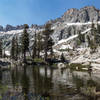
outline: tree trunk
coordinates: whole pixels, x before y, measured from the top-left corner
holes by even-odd
[[[38,58],[40,58],[40,50],[38,50]]]
[[[47,58],[47,49],[45,49],[45,58],[44,56],[46,62]]]
[[[51,58],[52,60],[53,54],[53,49],[51,47],[51,54],[50,52]]]
[[[26,63],[26,52],[24,52],[24,63]]]

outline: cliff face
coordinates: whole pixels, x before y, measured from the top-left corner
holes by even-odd
[[[96,37],[99,43],[97,45],[96,43],[97,47],[95,53],[91,54],[91,50],[89,46],[89,43],[87,37],[91,39],[90,40],[95,38],[93,34],[91,34],[91,26],[93,21],[96,30],[97,26],[96,28],[97,22],[100,26],[100,10],[99,10],[92,6],[88,6],[80,9],[76,9],[74,8],[70,9],[66,12],[65,12],[63,16],[54,20],[51,20],[46,23],[51,23],[52,27],[52,28],[54,31],[54,33],[52,35],[53,40],[55,43],[54,47],[53,45],[53,50],[58,59],[59,57],[60,59],[61,54],[64,53],[64,57],[65,55],[66,59],[69,59],[71,63],[75,63],[90,64],[91,61],[91,66],[93,66],[98,69],[99,68],[100,70],[100,36],[100,32],[98,33]],[[19,25],[15,27],[10,25],[7,25],[4,29],[1,25],[0,28],[0,39],[2,39],[4,44],[5,52],[9,53],[11,47],[11,43],[13,36],[18,36],[18,38],[20,38],[22,33],[23,33],[23,25]],[[30,41],[30,51],[32,46],[35,34],[36,33],[37,35],[39,31],[43,31],[44,29],[44,25],[40,26],[36,25],[32,25],[28,30]],[[84,34],[84,39],[83,41],[83,37],[81,39],[82,43],[80,45],[79,40],[79,31],[82,37]],[[94,46],[95,47],[95,43]]]
[[[52,25],[52,29],[54,29],[54,34],[53,32],[52,37],[55,43],[57,43],[59,41],[63,39],[66,39],[74,35],[78,34],[78,31],[84,32],[86,30],[90,28],[91,28],[91,23],[92,21],[96,23],[98,21],[100,21],[100,10],[99,10],[92,6],[89,6],[82,8],[78,10],[78,9],[73,8],[68,10],[68,11],[65,12],[63,16],[54,20],[51,20],[46,23],[51,23]],[[10,49],[10,45],[12,37],[16,35],[19,37],[20,37],[23,31],[23,27],[24,27],[23,25],[19,25],[15,27],[10,25],[7,25],[4,29],[1,25],[0,28],[0,38],[2,38],[5,42],[6,40],[5,45],[5,47],[9,47]],[[43,26],[33,25],[29,28],[30,40],[33,38],[34,38],[34,33],[40,31],[44,29],[44,24]]]
[[[66,12],[65,13],[62,17],[62,20],[68,22],[89,22],[96,21],[100,21],[100,10],[99,10],[92,6],[90,7],[86,6],[88,7],[81,8],[80,10],[76,9],[71,9]]]

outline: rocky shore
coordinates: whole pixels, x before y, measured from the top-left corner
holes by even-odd
[[[6,70],[10,69],[11,62],[10,61],[10,60],[6,58],[2,58],[1,60],[0,58],[0,70]]]

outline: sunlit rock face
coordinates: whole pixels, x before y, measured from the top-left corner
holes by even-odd
[[[90,21],[96,21],[100,20],[100,10],[99,10],[92,6],[88,6],[86,7],[79,9],[81,10],[75,9],[71,9],[66,12],[65,13],[63,17],[62,18],[64,21],[69,22],[73,22],[71,23],[76,22],[90,22],[88,21],[92,22]]]
[[[54,31],[52,35],[53,41],[54,39],[55,44],[59,41],[63,39],[67,39],[74,35],[78,34],[78,33],[80,29],[82,33],[83,32],[91,27],[91,23],[92,21],[95,22],[96,25],[97,21],[100,21],[100,10],[96,9],[97,8],[90,6],[89,6],[79,9],[72,8],[65,12],[63,16],[54,20],[51,20],[46,23],[51,23],[52,25],[52,29],[54,29]],[[23,33],[24,25],[18,25],[16,26],[8,25],[5,27],[0,26],[0,39],[2,39],[4,43],[5,49],[10,50],[12,37],[14,36],[18,36],[18,38],[20,38],[22,33]],[[38,26],[40,25],[31,25],[28,31],[30,35],[30,48],[32,44],[32,40],[34,40],[34,37],[35,31],[38,35],[38,32],[44,30],[44,25]],[[75,45],[75,41],[77,40],[75,40],[70,43],[71,45]]]

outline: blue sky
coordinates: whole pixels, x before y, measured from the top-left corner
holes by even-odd
[[[85,6],[95,6],[95,7],[100,9],[100,0],[0,0],[0,25],[6,26],[4,25],[9,24],[16,26],[15,25],[25,24],[26,23],[30,25],[32,24],[36,24],[41,25],[48,21],[48,20],[57,18],[63,15],[66,10],[67,12],[67,9],[74,8],[81,8]]]

